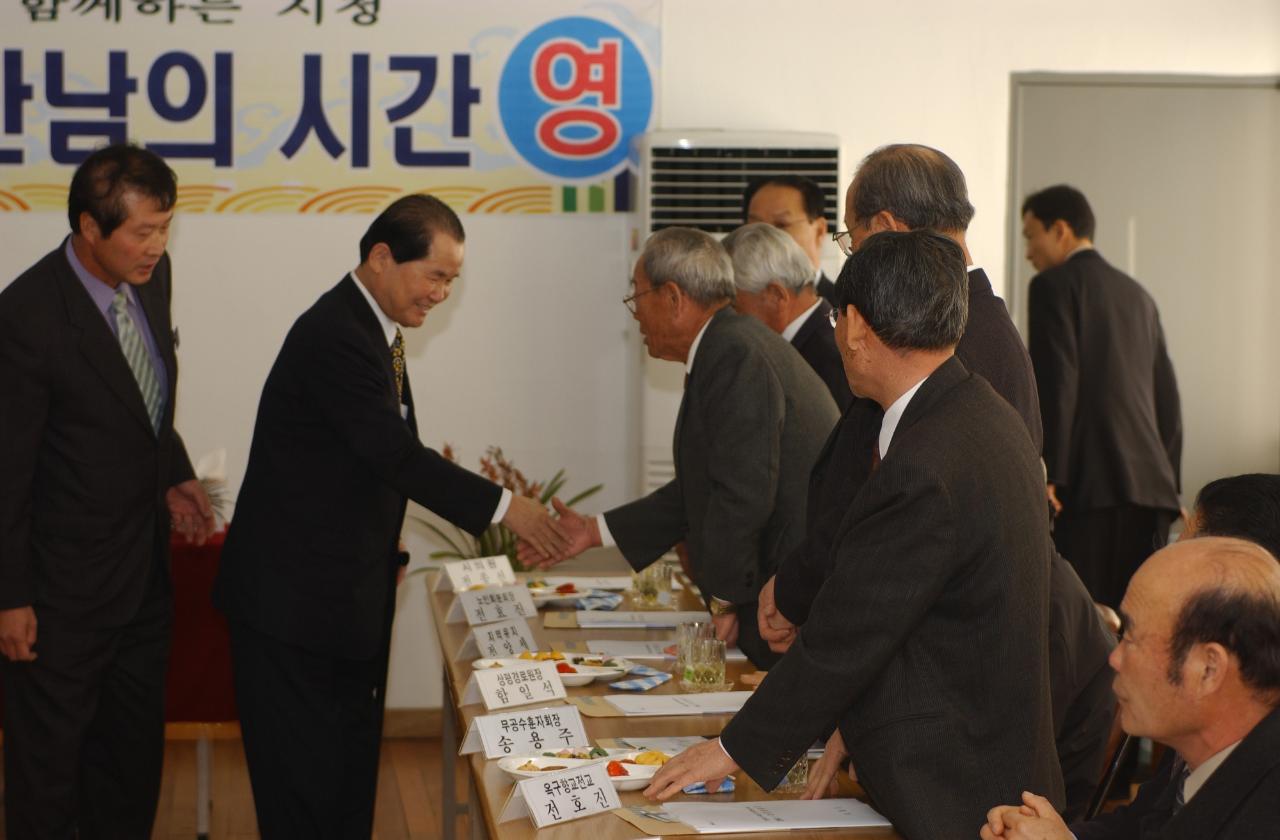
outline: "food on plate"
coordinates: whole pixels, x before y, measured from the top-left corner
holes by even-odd
[[[607,774],[611,777],[616,777],[629,776],[630,774],[623,765],[624,761],[613,760],[608,763],[606,768]]]
[[[639,765],[663,766],[671,757],[661,751],[649,750],[641,752],[635,756],[634,762]]]
[[[566,659],[565,655],[557,651],[525,651],[519,654],[519,658],[524,660],[543,661],[560,661]]]
[[[486,667],[492,669],[500,669],[504,667],[503,663],[496,661]]]
[[[594,667],[616,668],[621,667],[614,658],[584,656],[576,658],[576,664],[585,666]]]
[[[556,765],[538,766],[535,761],[532,759],[515,768],[519,771],[534,772],[547,772],[567,769],[566,765]]]
[[[544,757],[567,759],[587,760],[596,758],[605,757],[609,754],[607,751],[597,746],[589,749],[578,748],[574,749],[562,749],[553,753],[549,752],[543,753]]]
[[[535,579],[527,581],[526,585],[528,588],[537,589],[547,588],[549,584],[546,580],[540,579]]]
[[[578,591],[574,583],[569,582],[556,586],[555,590],[557,594],[565,595],[570,594],[576,594]]]
[[[574,674],[578,673],[577,669],[566,662],[557,662],[556,667],[556,672],[564,674]]]

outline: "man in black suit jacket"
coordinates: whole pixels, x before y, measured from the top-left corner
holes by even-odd
[[[815,284],[817,294],[829,304],[834,304],[834,284],[821,269],[821,252],[828,230],[825,207],[826,199],[822,186],[807,177],[796,175],[777,175],[754,180],[744,190],[742,206],[744,223],[767,223],[788,234],[802,248],[810,263],[810,281]]]
[[[823,381],[842,413],[853,399],[835,343],[830,317],[832,306],[815,292],[809,259],[794,240],[780,229],[764,223],[749,223],[730,233],[722,242],[733,261],[736,294],[733,305],[737,311],[754,317],[789,341]]]
[[[723,247],[706,233],[688,228],[668,228],[651,236],[635,268],[635,292],[628,299],[651,356],[686,364],[686,383],[674,433],[675,479],[651,494],[590,519],[560,506],[561,519],[574,537],[570,556],[595,545],[615,544],[634,569],[645,568],[683,539],[687,545],[693,577],[708,602],[721,640],[736,642],[754,663],[766,668],[775,658],[760,639],[755,618],[759,588],[802,537],[805,482],[822,441],[839,415],[822,382],[787,343],[757,321],[733,311],[733,266]]]
[[[474,534],[500,520],[546,555],[562,548],[557,528],[542,507],[457,466],[420,444],[400,328],[421,326],[429,310],[446,300],[463,261],[463,229],[455,213],[433,196],[415,195],[398,199],[376,218],[360,242],[360,265],[296,320],[264,385],[247,470],[215,585],[215,603],[229,618],[237,698],[260,831],[263,837],[368,837],[372,830],[386,667],[398,576],[408,557],[397,546],[408,498]]]
[[[170,315],[170,263],[165,249],[176,196],[176,177],[160,157],[136,147],[117,144],[88,155],[73,177],[69,199],[70,237],[0,293],[0,643],[5,691],[5,819],[8,837],[150,837],[159,791],[163,753],[164,687],[172,609],[168,561],[171,524],[200,542],[213,529],[212,512],[173,424],[177,369]]]
[[[953,353],[965,324],[967,293],[963,252],[952,240],[927,231],[875,235],[848,262],[836,287],[841,306],[836,335],[852,388],[883,407],[881,422],[862,425],[862,457],[879,465],[838,522],[830,555],[819,560],[832,569],[813,601],[796,641],[716,741],[686,751],[660,770],[646,794],[665,799],[693,781],[714,780],[740,767],[765,789],[773,787],[813,742],[838,726],[852,751],[860,784],[899,831],[913,840],[967,836],[981,814],[985,790],[1019,791],[1041,783],[1061,802],[1061,779],[1055,757],[1046,660],[1050,547],[1038,457],[1017,414],[982,379],[967,372]],[[1005,673],[1026,675],[1026,680],[1003,680]]]
[[[1257,544],[1232,538],[1208,537],[1182,542],[1154,554],[1133,576],[1121,608],[1125,634],[1112,656],[1122,726],[1129,734],[1151,738],[1172,748],[1154,777],[1142,786],[1132,805],[1068,828],[1043,798],[1026,792],[1020,805],[993,807],[980,831],[984,840],[1113,840],[1273,840],[1280,825],[1280,564]]]
[[[1092,246],[1094,218],[1085,196],[1069,186],[1055,186],[1029,196],[1023,206],[1023,228],[1028,258],[1040,273],[1031,282],[1028,301],[1029,344],[1039,390],[1044,402],[1045,448],[1049,497],[1058,513],[1054,534],[1060,552],[1071,561],[1097,601],[1115,607],[1131,574],[1152,550],[1165,544],[1170,524],[1179,512],[1179,470],[1182,441],[1179,396],[1155,302],[1137,282],[1108,264]]]

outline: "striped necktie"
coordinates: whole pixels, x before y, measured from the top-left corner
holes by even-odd
[[[118,338],[124,357],[132,372],[143,399],[154,430],[159,431],[164,396],[150,356],[136,323],[129,311],[127,285],[121,284],[117,290],[111,306],[116,321]]]
[[[405,371],[405,361],[402,332],[397,327],[391,349],[392,362],[396,391],[399,399],[403,404],[403,386]]]

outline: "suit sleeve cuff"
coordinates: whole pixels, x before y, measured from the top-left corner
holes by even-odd
[[[597,514],[596,520],[602,547],[616,547],[617,543],[610,531],[604,514]]]
[[[725,756],[736,765],[742,766],[734,758],[729,752],[727,748],[724,746],[723,742],[720,738],[716,738],[716,742],[720,747]]]
[[[502,487],[501,495],[489,524],[499,524],[505,516],[509,509],[513,498],[513,494],[511,490]]]

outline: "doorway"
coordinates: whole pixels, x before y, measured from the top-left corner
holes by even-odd
[[[1274,78],[1042,74],[1015,74],[1012,80],[1007,275],[1011,311],[1025,336],[1027,286],[1034,272],[1023,256],[1020,208],[1026,194],[1053,184],[1068,183],[1085,192],[1097,218],[1096,247],[1109,262],[1137,279],[1156,299],[1178,380],[1184,428],[1182,483],[1184,505],[1190,505],[1199,489],[1213,478],[1247,472],[1280,472],[1280,174],[1280,83]]]

